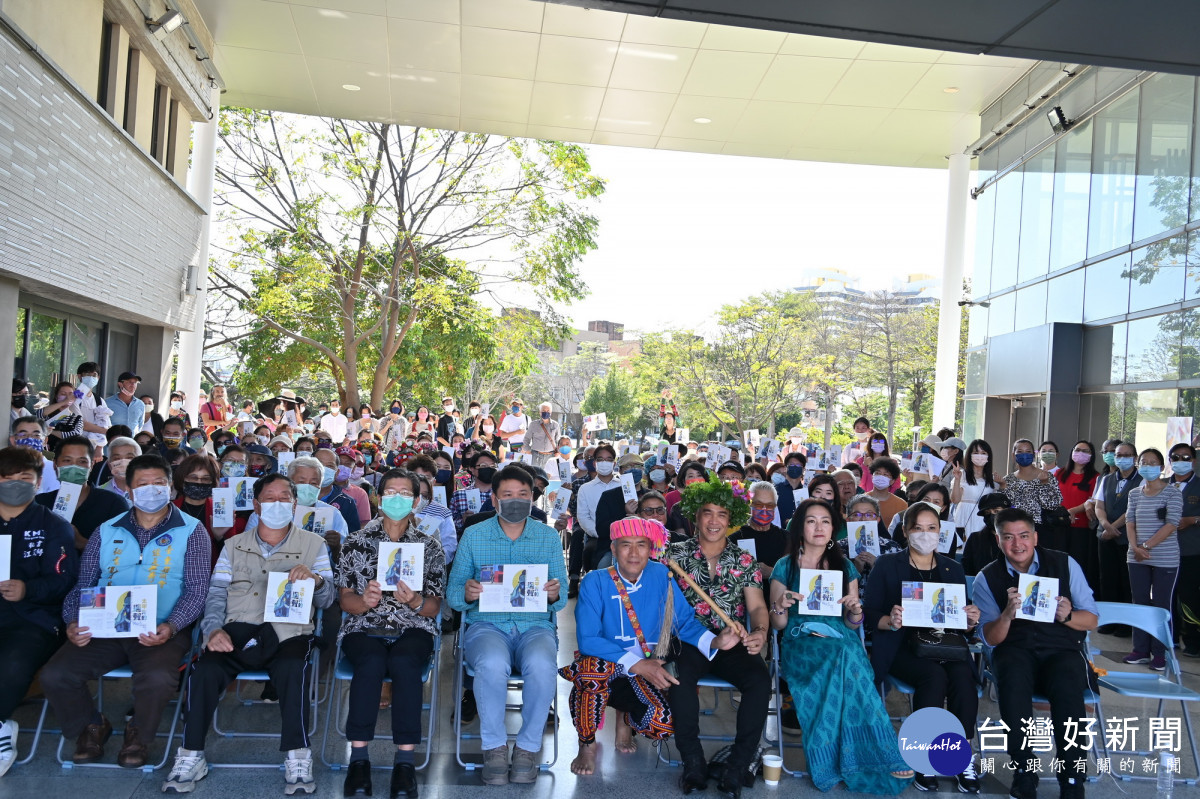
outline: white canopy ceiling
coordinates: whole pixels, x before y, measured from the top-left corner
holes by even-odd
[[[228,86],[223,103],[275,110],[577,142],[820,161],[937,168],[979,134],[979,112],[1030,68],[1034,62],[623,14],[527,0],[194,0],[216,43],[215,61]]]

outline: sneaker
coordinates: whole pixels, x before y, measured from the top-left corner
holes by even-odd
[[[1009,793],[1009,796],[1015,799],[1036,799],[1037,795],[1037,787],[1039,780],[1037,773],[1021,770],[1015,771]]]
[[[1122,662],[1131,665],[1144,665],[1152,663],[1149,654],[1135,651],[1125,657]]]
[[[304,748],[288,751],[285,763],[285,795],[293,795],[299,792],[311,794],[315,789],[315,783],[312,776],[312,769],[313,763],[310,749]]]
[[[935,792],[939,789],[936,775],[927,775],[918,772],[914,776],[913,781],[915,786],[919,791],[926,792]]]
[[[1085,795],[1084,784],[1084,780],[1076,777],[1059,778],[1060,794],[1060,799],[1084,799]]]
[[[518,746],[514,746],[510,771],[509,781],[518,784],[529,784],[535,782],[538,774],[539,753],[525,750]]]
[[[197,782],[208,775],[208,766],[203,751],[194,751],[179,747],[174,763],[166,781],[162,784],[161,789],[163,793],[187,793],[193,791]]]
[[[1159,672],[1165,671],[1166,665],[1165,656],[1154,656],[1150,663],[1150,670]]]
[[[17,740],[19,728],[14,720],[9,720],[0,725],[0,777],[4,776],[9,770],[15,761],[17,752]]]
[[[509,783],[509,757],[508,746],[505,744],[483,752],[484,763],[481,773],[482,782],[487,785],[504,785]]]
[[[972,757],[965,770],[956,777],[957,786],[960,793],[977,794],[980,792],[980,783],[974,767],[974,762]]]

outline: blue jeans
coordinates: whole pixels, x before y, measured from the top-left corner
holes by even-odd
[[[487,750],[507,744],[505,717],[508,678],[515,672],[523,677],[522,708],[522,724],[516,740],[517,747],[532,752],[540,752],[548,714],[557,686],[557,631],[547,627],[534,627],[522,633],[511,627],[505,629],[490,623],[478,622],[468,626],[463,636],[464,658],[474,674],[474,692],[479,719],[482,749]]]

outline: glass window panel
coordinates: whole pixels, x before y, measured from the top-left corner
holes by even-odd
[[[965,381],[964,391],[966,395],[981,395],[986,393],[986,371],[987,351],[982,349],[967,353]]]
[[[1028,162],[1024,169],[1021,228],[1019,250],[1018,284],[1029,280],[1046,274],[1048,268],[1052,221],[1055,157],[1053,148],[1049,148]]]
[[[41,391],[50,391],[54,383],[61,376],[63,351],[64,323],[63,319],[35,312],[30,313],[30,342],[26,368],[26,378],[30,384],[29,388],[31,395]]]
[[[1022,179],[1023,175],[1019,170],[1007,175],[995,185],[996,195],[996,217],[993,237],[991,279],[991,291],[996,292],[1012,286],[1016,284],[1021,225]]]
[[[992,298],[988,316],[988,337],[994,337],[1014,331],[1015,293],[1011,292],[993,299]]]
[[[18,308],[15,335],[15,360],[13,373],[15,377],[22,377],[25,373],[25,332],[28,314],[28,309],[24,308]]]
[[[992,250],[996,192],[997,187],[993,186],[977,197],[977,227],[975,244],[974,265],[972,275],[972,297],[977,298],[985,296],[990,292],[990,277],[992,261]]]
[[[1047,285],[1044,281],[1022,289],[1018,290],[1016,304],[1015,331],[1043,325],[1046,320],[1046,309]]]
[[[1200,309],[1190,309],[1179,313],[1181,333],[1181,339],[1179,361],[1179,376],[1181,380],[1187,379],[1200,378]]]
[[[1128,332],[1126,378],[1126,383],[1166,381],[1178,379],[1178,363],[1181,335],[1179,314],[1168,314],[1128,322]]]
[[[1104,440],[1110,438],[1111,409],[1114,399],[1118,405],[1122,403],[1121,394],[1085,394],[1080,397],[1080,437],[1091,442],[1098,451]]]
[[[967,347],[983,345],[987,338],[988,314],[989,309],[978,305],[970,306],[968,328]]]
[[[107,362],[102,371],[102,379],[104,383],[104,396],[116,392],[116,377],[123,371],[135,371],[135,336],[110,329]]]
[[[1167,417],[1176,415],[1178,402],[1177,389],[1165,389],[1149,391],[1127,392],[1127,396],[1136,397],[1136,420],[1133,432],[1133,440],[1140,451],[1153,447],[1165,452]]]
[[[1143,84],[1140,115],[1133,242],[1183,225],[1188,221],[1189,190],[1191,159],[1190,151],[1195,77],[1159,73]]]
[[[982,437],[983,427],[983,412],[985,399],[968,399],[963,402],[963,422],[962,437],[968,442]]]
[[[1197,418],[1200,417],[1200,389],[1185,389],[1179,391],[1179,401],[1177,415],[1192,419],[1192,429],[1193,441],[1200,432],[1200,425],[1197,425]]]
[[[1192,232],[1187,236],[1187,250],[1184,256],[1187,264],[1186,276],[1185,299],[1195,299],[1200,297],[1200,233]]]
[[[1179,236],[1133,251],[1132,256],[1132,265],[1128,273],[1130,277],[1130,313],[1179,302],[1184,298],[1186,273],[1186,246],[1187,236]]]
[[[1085,270],[1077,269],[1069,273],[1047,281],[1046,322],[1058,322],[1081,323],[1083,314],[1084,282]]]
[[[1072,131],[1055,145],[1055,168],[1050,256],[1049,269],[1053,271],[1083,261],[1086,256],[1088,214],[1091,180],[1092,126],[1089,122]]]
[[[1130,256],[1128,253],[1093,264],[1085,268],[1085,288],[1084,321],[1089,322],[1101,320],[1128,313],[1128,305]]]
[[[101,323],[92,322],[71,318],[68,327],[68,334],[67,361],[63,368],[69,373],[73,375],[73,370],[82,363],[90,361],[99,362],[104,334],[104,329]]]
[[[1125,360],[1126,330],[1124,324],[1085,329],[1083,337],[1083,351],[1082,384],[1087,385],[1101,385],[1125,383]]]
[[[1096,115],[1093,123],[1095,130],[1094,139],[1087,254],[1091,257],[1130,243],[1132,239],[1137,140],[1139,91],[1136,89]]]

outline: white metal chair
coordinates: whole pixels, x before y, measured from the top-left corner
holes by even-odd
[[[482,768],[482,763],[464,761],[461,743],[465,740],[479,740],[481,736],[477,734],[464,732],[461,714],[461,700],[465,677],[474,677],[474,672],[465,661],[465,647],[462,643],[465,638],[467,624],[464,618],[460,629],[456,660],[456,674],[453,698],[454,703],[455,745],[456,760],[460,766],[469,772]],[[558,694],[556,686],[551,706],[551,712],[554,718],[553,729],[553,754],[550,761],[539,764],[539,771],[548,771],[557,761],[559,753],[559,736],[560,720],[558,714]],[[508,680],[507,691],[520,691],[523,687],[524,681],[515,664]],[[521,702],[506,702],[506,711],[520,711],[523,707]],[[508,738],[511,742],[517,735],[509,733]]]
[[[768,737],[768,743],[777,746],[778,754],[784,761],[782,768],[783,773],[798,778],[807,776],[807,772],[799,769],[793,770],[787,768],[785,750],[789,748],[796,749],[803,749],[802,743],[785,741],[782,732],[782,721],[783,695],[781,687],[781,674],[780,651],[781,637],[778,631],[772,631],[772,637],[771,670],[775,700],[775,713],[780,719],[779,735],[777,741],[771,741]]]
[[[332,718],[337,713],[338,719],[332,723],[335,733],[345,738],[345,720],[341,718],[341,707],[348,695],[349,687],[354,675],[353,665],[342,654],[341,643],[337,648],[331,677],[332,681],[320,754],[321,761],[332,770],[345,769],[344,763],[329,761],[327,753]],[[434,622],[439,633],[434,638],[432,655],[422,675],[422,684],[430,684],[430,701],[422,703],[422,712],[428,713],[425,737],[426,741],[426,750],[424,758],[416,768],[421,770],[427,767],[431,759],[436,727],[436,712],[434,708],[439,689],[440,657],[442,638],[440,631],[442,615],[440,611]],[[390,770],[391,766],[375,765],[374,770]],[[385,683],[392,683],[391,677],[385,677]]]

